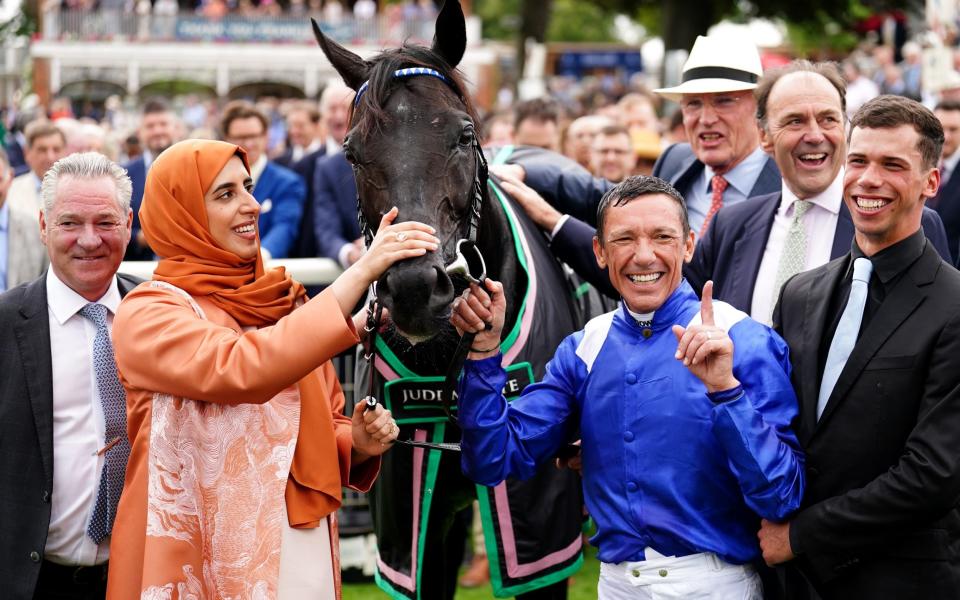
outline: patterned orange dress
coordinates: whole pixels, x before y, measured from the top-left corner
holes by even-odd
[[[112,536],[108,599],[199,598],[276,599],[284,507],[292,527],[316,527],[339,506],[341,485],[367,490],[378,472],[379,460],[371,459],[351,470],[351,421],[341,414],[344,398],[329,359],[358,340],[351,320],[343,317],[333,295],[325,291],[273,326],[245,332],[228,314],[203,298],[195,299],[165,282],[147,282],[128,294],[117,313],[113,333],[119,370],[128,395],[128,431],[133,444],[125,484]],[[331,531],[332,551],[336,557],[336,533]],[[339,580],[338,565],[334,557],[334,579]]]

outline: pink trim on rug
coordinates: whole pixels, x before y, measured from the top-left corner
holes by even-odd
[[[504,555],[508,575],[512,578],[519,578],[531,575],[572,558],[582,547],[581,535],[578,535],[568,547],[558,550],[532,563],[520,564],[518,559],[514,534],[511,519],[506,487],[506,483],[501,483],[494,488],[495,499],[497,510],[497,516],[500,524]]]
[[[504,208],[511,212],[517,225],[515,229],[520,241],[526,260],[529,282],[529,292],[521,322],[521,329],[512,346],[503,357],[501,366],[509,366],[516,358],[523,349],[530,333],[533,319],[537,293],[537,280],[536,271],[532,255],[525,235],[512,208],[508,203],[503,203]]]
[[[399,376],[379,355],[375,355],[375,364],[376,368],[387,381],[391,381],[399,378]]]
[[[413,520],[411,550],[412,561],[410,575],[405,575],[393,569],[382,560],[378,551],[377,560],[377,565],[380,572],[393,582],[404,587],[412,593],[416,591],[416,579],[417,575],[419,530],[421,475],[424,456],[424,449],[416,446],[413,450]],[[414,433],[414,439],[418,441],[425,441],[427,436],[426,430],[416,429]]]

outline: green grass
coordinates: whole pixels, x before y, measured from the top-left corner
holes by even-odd
[[[599,562],[596,557],[596,548],[588,545],[583,568],[574,575],[572,584],[569,591],[568,600],[595,600],[597,596],[597,585],[599,574]],[[343,589],[343,600],[371,600],[389,597],[374,584],[344,584]],[[457,600],[486,600],[494,598],[490,586],[471,589],[459,588],[456,596]]]

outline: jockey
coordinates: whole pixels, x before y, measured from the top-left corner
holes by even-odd
[[[682,264],[692,256],[694,241],[682,196],[666,182],[650,177],[631,177],[608,192],[600,203],[594,251],[623,300],[617,310],[594,319],[560,344],[541,382],[531,385],[509,405],[501,394],[505,380],[498,349],[505,307],[501,284],[488,280],[456,301],[451,322],[461,331],[476,332],[458,392],[464,473],[480,484],[493,485],[508,477],[528,478],[538,465],[554,456],[578,427],[581,433],[585,501],[598,526],[593,540],[602,562],[598,593],[600,599],[655,597],[663,587],[685,590],[679,597],[762,598],[760,578],[750,563],[761,558],[756,534],[760,517],[781,522],[799,507],[804,487],[803,458],[789,424],[797,415],[797,401],[791,385],[788,347],[776,333],[723,302],[712,302],[712,282],[704,286],[702,303],[682,275]]]

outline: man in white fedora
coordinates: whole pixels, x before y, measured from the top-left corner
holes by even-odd
[[[753,43],[738,38],[699,36],[684,66],[681,85],[654,90],[660,95],[679,103],[689,143],[678,143],[667,148],[657,161],[652,174],[671,183],[683,196],[687,203],[691,227],[698,239],[705,233],[711,217],[721,206],[735,204],[750,197],[777,192],[781,187],[781,176],[773,159],[761,150],[759,129],[756,119],[757,105],[752,93],[762,75],[759,53]],[[596,226],[596,208],[602,196],[613,184],[556,162],[539,160],[519,164],[522,169],[510,168],[507,173],[523,180],[560,211]]]
[[[760,132],[756,120],[757,105],[753,93],[763,73],[759,54],[753,42],[739,38],[699,35],[684,66],[680,85],[653,91],[679,104],[689,143],[674,144],[665,151],[654,168],[653,175],[669,181],[682,193],[688,205],[691,226],[702,238],[712,217],[721,206],[734,204],[753,196],[779,191],[782,179],[775,163],[760,147]]]

